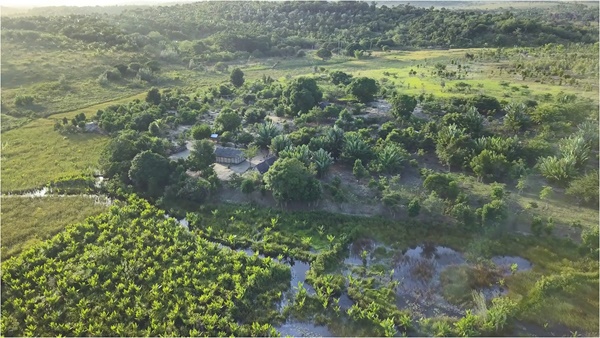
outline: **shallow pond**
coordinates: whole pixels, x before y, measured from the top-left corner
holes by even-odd
[[[491,261],[498,266],[505,275],[509,275],[512,273],[511,268],[514,263],[516,268],[515,272],[518,272],[530,270],[532,266],[531,262],[521,257],[515,256],[496,256],[492,257]]]
[[[288,336],[295,337],[328,337],[333,336],[332,334],[326,326],[320,326],[310,323],[303,323],[290,321],[277,327],[278,332],[280,333],[282,337]]]
[[[408,309],[416,316],[433,317],[443,315],[453,317],[459,317],[464,315],[466,309],[450,303],[443,297],[440,276],[444,270],[469,264],[463,254],[451,248],[427,243],[402,250],[397,250],[368,239],[360,239],[350,245],[349,249],[350,255],[344,262],[347,268],[364,265],[372,266],[381,264],[393,271],[392,278],[400,283],[396,291],[397,299],[396,303],[399,309]],[[523,258],[515,256],[496,256],[491,259],[504,276],[512,274],[511,266],[517,264],[516,272],[525,271],[531,269],[531,263]],[[494,285],[479,290],[488,300],[506,294],[509,290],[499,285]],[[350,274],[350,270],[346,269],[344,274]]]

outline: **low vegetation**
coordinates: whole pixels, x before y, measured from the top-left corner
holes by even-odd
[[[1,198],[2,208],[2,256],[3,261],[47,240],[63,230],[67,225],[80,222],[86,218],[100,213],[106,209],[106,200],[102,198],[98,199],[87,197],[72,196],[66,197],[31,197],[10,196]]]

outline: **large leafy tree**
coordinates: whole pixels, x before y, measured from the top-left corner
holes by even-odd
[[[267,188],[272,190],[274,198],[280,202],[291,202],[295,201],[310,202],[318,200],[321,196],[322,190],[321,186],[318,180],[314,177],[315,173],[308,168],[296,158],[287,158],[277,160],[269,169],[265,175],[264,180]]]
[[[230,75],[230,81],[234,87],[241,87],[244,83],[245,82],[244,75],[243,71],[239,68],[234,68],[236,69],[233,69]]]
[[[334,71],[329,74],[332,83],[336,85],[348,85],[352,80],[352,75],[346,73],[342,71]]]
[[[499,154],[493,151],[485,149],[471,160],[470,165],[473,171],[480,179],[495,180],[502,180],[506,175],[510,169],[510,163],[503,154]]]
[[[132,159],[140,152],[148,150],[161,155],[165,155],[168,143],[165,139],[150,136],[148,133],[139,133],[132,130],[123,131],[116,137],[111,140],[104,149],[100,161],[100,165],[104,172],[105,177],[109,178],[118,177],[123,181],[128,181],[128,174]]]
[[[375,93],[377,94],[379,87],[376,81],[373,79],[365,77],[356,78],[350,82],[347,88],[349,93],[353,95],[359,101],[363,103],[367,103],[373,101]]]
[[[494,97],[489,96],[485,95],[478,95],[469,99],[469,102],[482,114],[488,115],[492,115],[497,113],[501,111],[501,106],[498,100]]]
[[[238,129],[241,125],[242,119],[240,115],[236,112],[228,108],[224,108],[219,114],[215,120],[215,124],[219,130],[223,132],[226,131],[234,131]]]
[[[362,163],[361,159],[356,159],[353,166],[353,173],[355,177],[359,180],[369,175],[369,173]]]
[[[203,140],[198,140],[194,142],[192,150],[188,159],[189,166],[193,170],[199,170],[201,171],[207,169],[210,165],[214,163],[216,159],[214,144],[210,141],[205,139]]]
[[[391,110],[392,114],[398,118],[406,119],[406,118],[410,117],[415,108],[417,104],[417,100],[413,96],[404,94],[399,94],[392,97],[391,104],[392,105]]]
[[[156,105],[160,104],[161,100],[161,95],[158,89],[157,88],[153,88],[148,91],[148,92],[145,99],[146,101],[147,102]]]
[[[442,124],[448,126],[454,124],[459,128],[464,129],[474,137],[482,136],[484,128],[483,127],[483,119],[482,115],[478,112],[476,108],[471,106],[469,107],[462,113],[455,112],[444,115],[442,119]]]
[[[448,174],[429,174],[425,179],[423,183],[423,187],[429,192],[434,192],[440,197],[445,199],[449,199],[453,200],[458,196],[459,190],[457,182]]]
[[[297,114],[306,113],[319,102],[322,100],[323,95],[315,80],[311,78],[302,77],[294,80],[285,88],[282,94],[282,102],[289,107],[292,113]]]
[[[161,195],[164,188],[167,185],[171,170],[170,169],[169,160],[163,156],[149,151],[143,151],[135,156],[131,162],[131,167],[129,171],[129,177],[135,187],[140,191],[148,194],[153,197],[157,197]]]
[[[332,54],[330,50],[325,48],[320,48],[322,49],[317,50],[316,55],[324,60],[331,58]]]
[[[196,140],[206,139],[210,137],[211,133],[211,129],[209,125],[207,124],[199,124],[194,126],[193,126],[191,130],[192,137]]]
[[[593,206],[597,207],[599,202],[599,173],[597,169],[572,181],[566,191],[567,195],[573,196],[579,200],[589,204]]]

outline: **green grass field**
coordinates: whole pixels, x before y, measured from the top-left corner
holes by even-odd
[[[23,251],[24,250],[53,236],[70,224],[82,221],[89,216],[95,215],[106,209],[105,205],[95,203],[93,197],[69,196],[67,197],[44,197],[36,198],[4,197],[0,198],[1,206],[1,219],[2,223],[1,232],[1,258],[4,260]]]
[[[2,193],[35,189],[40,187],[52,180],[71,175],[92,173],[97,167],[100,154],[109,138],[103,135],[82,133],[64,136],[53,130],[55,122],[65,117],[72,118],[81,111],[88,116],[95,114],[97,110],[116,103],[129,101],[138,98],[144,98],[144,93],[122,99],[96,105],[66,113],[57,114],[47,118],[39,118],[23,126],[3,133],[2,138]]]
[[[141,89],[126,83],[101,85],[96,80],[100,74],[120,63],[127,64],[136,60],[135,54],[131,53],[98,51],[60,50],[51,47],[25,46],[11,42],[6,42],[3,51],[2,70],[3,112],[15,116],[47,116],[60,112],[64,112],[95,103],[107,101],[138,93]],[[34,103],[27,107],[17,107],[13,104],[16,95],[30,95],[34,97]]]

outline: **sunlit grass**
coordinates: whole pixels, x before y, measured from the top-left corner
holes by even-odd
[[[70,224],[83,221],[86,217],[98,214],[107,208],[104,204],[96,204],[93,198],[77,196],[67,197],[40,197],[36,198],[4,197],[0,198],[1,206],[1,219],[2,223],[1,230],[1,258],[4,260],[40,242],[50,238]]]

